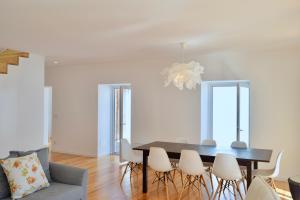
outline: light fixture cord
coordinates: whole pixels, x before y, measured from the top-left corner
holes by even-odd
[[[182,53],[181,51],[182,56],[181,54],[182,57],[181,60],[183,64],[185,60],[185,49],[186,43],[185,42],[181,42],[180,45],[181,45],[181,49]]]

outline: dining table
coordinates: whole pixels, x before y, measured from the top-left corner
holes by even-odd
[[[272,150],[268,149],[246,148],[246,149],[226,147],[210,146],[201,145],[197,144],[179,143],[157,141],[139,146],[133,148],[133,150],[138,150],[143,152],[143,171],[142,169],[143,177],[143,183],[142,187],[143,193],[147,193],[148,188],[147,184],[148,184],[147,176],[148,170],[147,170],[150,147],[159,147],[165,149],[169,157],[173,159],[179,159],[182,150],[194,150],[198,152],[203,162],[214,162],[215,156],[219,153],[223,153],[233,155],[237,160],[239,165],[247,168],[246,178],[247,182],[247,188],[251,184],[252,178],[252,170],[258,168],[258,162],[270,162],[272,154]]]

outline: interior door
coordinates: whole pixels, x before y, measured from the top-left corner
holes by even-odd
[[[128,86],[121,86],[120,89],[120,113],[119,111],[120,117],[120,126],[119,124],[120,130],[120,139],[125,138],[123,139],[127,139],[130,144],[131,140],[131,88]],[[120,141],[119,143],[120,155],[120,159],[121,163],[123,161],[122,154],[121,149],[122,151],[121,145],[122,145]]]

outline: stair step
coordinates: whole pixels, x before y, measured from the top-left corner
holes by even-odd
[[[8,69],[7,68],[7,63],[0,63],[0,74],[7,74]]]
[[[7,50],[0,51],[0,74],[7,74],[8,72],[8,65],[19,65],[19,57],[23,57],[27,58],[29,57],[29,53],[10,49],[5,49]]]
[[[9,55],[11,56],[0,56],[0,63],[6,63],[12,65],[19,65],[19,56],[13,56]]]
[[[0,57],[3,56],[13,55],[21,57],[27,58],[29,57],[29,53],[27,52],[23,52],[15,50],[9,49],[5,49],[7,50],[2,50],[4,51],[0,52]]]

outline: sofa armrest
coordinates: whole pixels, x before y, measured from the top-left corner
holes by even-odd
[[[75,167],[65,165],[51,162],[49,163],[50,173],[51,177],[53,181],[66,184],[81,186],[87,186],[87,178],[88,176],[87,169],[83,169]]]
[[[50,162],[49,165],[50,174],[51,178],[53,181],[65,184],[81,186],[82,188],[82,200],[86,200],[87,198],[87,185],[88,173],[87,169],[83,169],[65,165],[61,164],[55,163]]]

